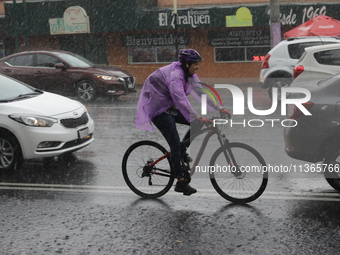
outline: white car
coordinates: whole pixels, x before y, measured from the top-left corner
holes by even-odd
[[[38,158],[53,157],[78,150],[88,145],[93,141],[94,123],[84,106],[77,101],[55,94],[41,91],[6,76],[0,75],[0,171],[12,171],[18,168],[25,160]]]
[[[263,60],[261,69],[260,74],[260,83],[263,88],[269,88],[268,93],[271,98],[272,96],[272,88],[277,86],[280,94],[280,87],[289,87],[292,81],[293,71],[296,64],[303,53],[306,47],[314,46],[324,44],[333,44],[340,43],[340,38],[335,37],[313,36],[308,37],[290,38],[282,41],[273,48],[268,53]]]
[[[323,79],[338,73],[340,73],[340,44],[329,44],[327,45],[323,45],[305,48],[305,50],[303,54],[296,65],[294,69],[294,74],[293,76],[294,80],[293,85],[301,81],[305,81],[317,79]]]

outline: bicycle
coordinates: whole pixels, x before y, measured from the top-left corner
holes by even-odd
[[[265,161],[259,152],[252,147],[246,144],[237,142],[230,142],[222,132],[224,125],[210,125],[202,129],[181,144],[181,164],[186,176],[189,180],[194,173],[202,156],[210,138],[216,133],[220,146],[213,154],[209,165],[209,176],[213,187],[223,198],[235,203],[247,203],[256,200],[264,191],[267,185],[268,179],[268,174]],[[170,154],[163,146],[156,142],[147,140],[143,140],[135,143],[128,148],[124,155],[122,162],[122,170],[125,182],[132,191],[143,198],[157,198],[162,196],[167,193],[172,186],[175,178],[171,171]],[[207,131],[192,167],[190,169],[190,163],[191,159],[187,154],[186,149],[194,139]],[[228,117],[221,114],[219,119]],[[217,118],[213,116],[212,121]]]

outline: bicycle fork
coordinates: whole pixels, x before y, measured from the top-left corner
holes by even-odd
[[[219,140],[222,147],[223,153],[226,159],[228,164],[231,169],[232,174],[236,177],[240,177],[242,174],[242,172],[239,166],[236,161],[236,160],[230,147],[230,143],[228,139],[226,138],[224,134],[222,134],[218,136],[218,140]]]

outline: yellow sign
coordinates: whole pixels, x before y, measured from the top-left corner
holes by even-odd
[[[252,15],[249,9],[245,7],[241,7],[236,11],[236,15],[234,16],[226,16],[226,27],[246,27],[253,26]]]

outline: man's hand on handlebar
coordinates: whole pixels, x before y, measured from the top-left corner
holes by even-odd
[[[226,118],[230,119],[232,115],[231,113],[224,108],[221,108],[219,109],[220,117],[221,118],[227,119]],[[205,124],[207,126],[212,126],[213,124],[213,120],[208,118],[203,118],[200,116],[196,116],[196,120],[198,120]],[[213,119],[216,119],[216,117],[213,117]]]
[[[207,118],[203,118],[199,116],[197,116],[196,119],[203,123],[203,124],[207,126],[211,126],[213,123],[213,121],[212,120]]]
[[[219,111],[221,116],[222,116],[229,119],[231,118],[232,114],[224,108],[221,108]]]
[[[200,121],[202,122],[207,126],[211,126],[213,123],[214,122],[210,119],[206,118],[201,118]]]

